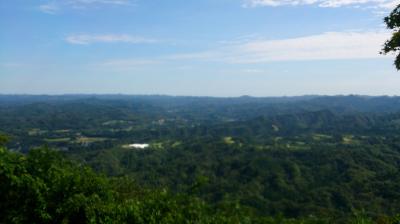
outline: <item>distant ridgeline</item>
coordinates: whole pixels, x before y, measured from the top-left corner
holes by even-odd
[[[0,131],[10,136],[10,142],[0,135],[0,196],[0,223],[372,223],[400,223],[400,177],[400,97],[336,96],[317,96],[262,98],[244,97],[232,98],[148,96],[104,95],[72,95],[58,96],[0,95]]]

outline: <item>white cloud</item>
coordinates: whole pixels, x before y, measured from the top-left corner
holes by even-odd
[[[128,67],[144,65],[156,64],[160,63],[160,62],[156,60],[152,60],[134,59],[115,59],[117,60],[112,60],[102,63],[102,65],[107,66],[124,67]]]
[[[39,10],[45,13],[50,14],[56,14],[59,9],[59,8],[56,4],[52,3],[47,3],[49,4],[44,4],[39,6]]]
[[[132,67],[144,65],[151,65],[160,63],[160,61],[154,60],[133,59],[132,59],[116,59],[112,60],[106,61],[100,64],[104,66],[117,67]]]
[[[220,48],[207,50],[200,52],[192,52],[180,54],[162,55],[149,58],[138,58],[116,59],[106,61],[93,65],[97,70],[100,66],[103,69],[115,71],[134,71],[138,69],[153,67],[156,65],[167,65],[176,62],[190,64],[190,62],[212,62],[232,64],[247,64],[251,67],[241,70],[242,73],[264,74],[266,71],[255,68],[249,65],[263,64],[280,61],[303,61],[336,60],[367,59],[390,57],[380,55],[379,53],[385,40],[390,37],[390,33],[381,31],[372,31],[356,32],[330,32],[314,35],[293,38],[273,40],[250,40],[238,43],[234,41],[232,44],[222,44]],[[181,69],[186,69],[186,66]]]
[[[114,59],[102,62],[102,63],[97,64],[93,65],[93,68],[98,69],[99,67],[103,70],[120,71],[129,71],[136,70],[141,68],[145,68],[149,66],[154,66],[154,65],[162,63],[162,61],[150,59],[130,58],[128,59]]]
[[[242,56],[232,58],[232,61],[241,62],[259,62],[274,61],[297,60],[346,59],[375,58],[380,57],[379,52],[383,43],[390,35],[386,32],[364,32],[360,33],[354,32],[330,32],[317,35],[289,39],[277,40],[270,40],[250,42],[237,47],[236,50]]]
[[[265,73],[265,71],[260,69],[248,68],[249,69],[245,69],[241,70],[242,73],[255,74]]]
[[[203,52],[187,53],[182,53],[169,55],[165,57],[164,58],[164,59],[173,60],[180,60],[193,59],[206,60],[212,58],[218,57],[220,53],[221,52],[211,51],[207,51]]]
[[[379,53],[383,43],[390,37],[390,33],[378,31],[375,32],[371,31],[369,32],[329,32],[316,35],[295,38],[275,40],[262,40],[250,41],[240,44],[226,46],[219,49],[202,52],[169,56],[168,59],[183,60],[206,60],[233,63],[241,63],[245,64],[258,63],[264,63],[274,61],[299,61],[322,60],[345,59],[356,59],[379,58],[383,57]]]
[[[64,4],[67,5],[71,6],[75,8],[83,8],[98,5],[113,5],[122,6],[133,5],[133,2],[130,0],[63,0]]]
[[[95,35],[89,34],[81,34],[79,35],[71,35],[67,37],[66,36],[66,41],[71,44],[78,44],[85,45],[95,43],[119,43],[117,42],[124,43],[138,44],[149,43],[154,43],[158,40],[141,37],[123,34],[119,35],[115,34]]]
[[[380,6],[383,8],[389,9],[393,9],[398,5],[400,4],[398,1],[399,0],[395,0],[391,1],[387,1],[386,3],[382,3]]]
[[[110,4],[123,5],[130,4],[131,1],[129,0],[69,0],[70,4],[93,4],[97,3],[106,4]]]
[[[354,7],[366,6],[375,8],[379,8],[392,9],[399,4],[399,0],[245,0],[243,6],[246,7],[270,6],[274,7],[287,5],[291,6],[304,5],[316,5],[320,7],[328,7],[333,8],[347,6],[356,6]]]
[[[130,6],[134,5],[133,0],[53,0],[39,6],[39,10],[45,13],[52,14],[57,14],[60,10],[64,8],[77,9],[83,9],[108,5],[108,6],[112,5],[117,6]]]
[[[25,64],[14,62],[0,62],[0,67],[9,68],[19,68],[25,66]]]

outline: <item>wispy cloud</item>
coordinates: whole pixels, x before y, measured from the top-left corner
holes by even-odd
[[[380,57],[379,53],[382,43],[389,37],[389,33],[385,32],[329,32],[322,34],[282,40],[268,40],[251,42],[235,47],[235,52],[240,52],[240,56],[231,58],[231,61],[236,62],[250,63],[255,62],[280,61],[299,60],[315,60],[338,59],[350,59],[373,58]]]
[[[153,66],[162,63],[162,61],[161,60],[151,59],[131,58],[127,58],[129,59],[113,59],[105,61],[98,63],[93,66],[96,69],[101,68],[102,70],[115,71],[129,71],[136,70],[142,68],[148,68],[148,66]]]
[[[365,31],[363,32],[329,32],[320,34],[287,39],[267,40],[260,40],[258,36],[256,40],[246,40],[245,42],[227,41],[221,44],[221,47],[198,52],[181,53],[143,58],[137,58],[115,59],[101,62],[94,65],[96,69],[115,71],[134,71],[145,68],[154,68],[155,65],[173,65],[177,62],[189,65],[193,62],[211,62],[227,64],[248,65],[251,67],[241,70],[242,73],[257,74],[265,74],[266,71],[250,66],[282,61],[308,61],[331,60],[370,59],[386,57],[379,54],[382,44],[391,34],[383,31]]]
[[[200,60],[207,60],[213,58],[217,58],[222,53],[219,51],[212,50],[208,51],[201,52],[187,53],[179,53],[170,55],[163,57],[164,59],[169,60],[188,60],[186,59],[193,60],[191,59]]]
[[[209,50],[202,52],[182,54],[177,54],[166,57],[167,59],[178,60],[204,60],[243,64],[260,63],[264,63],[274,61],[300,61],[321,60],[344,59],[356,59],[377,58],[382,57],[379,53],[382,43],[391,35],[387,32],[379,31],[371,31],[367,32],[330,32],[314,35],[287,39],[273,40],[257,40],[239,44],[234,44],[213,50]]]
[[[251,74],[263,74],[267,72],[265,70],[250,68],[246,69],[242,69],[241,71],[242,73]]]
[[[54,3],[46,3],[48,4],[44,4],[39,6],[39,10],[45,13],[50,14],[56,14],[59,9],[59,7]]]
[[[95,3],[108,4],[125,5],[129,4],[132,2],[129,0],[69,0],[68,2],[71,4],[97,4]]]
[[[117,59],[113,60],[110,60],[102,63],[103,66],[124,67],[128,67],[144,65],[155,64],[161,63],[160,62],[156,60],[152,60],[134,59]]]
[[[109,5],[120,6],[133,6],[134,4],[133,0],[53,0],[39,6],[38,9],[43,12],[45,13],[52,14],[56,14],[61,10],[66,8],[73,9],[84,9]]]
[[[380,8],[391,9],[395,7],[395,6],[399,4],[398,0],[244,0],[243,6],[246,7],[271,6],[269,7],[287,6],[310,5],[316,5],[320,7],[328,7],[333,8],[347,6],[353,6],[358,7],[365,6],[375,8]]]
[[[65,40],[69,43],[71,44],[75,44],[86,45],[96,43],[121,43],[142,44],[146,44],[153,43],[157,42],[157,40],[143,37],[124,34],[106,34],[102,35],[84,34],[81,34],[77,35],[73,35],[67,36]]]
[[[7,68],[18,68],[23,67],[26,65],[21,63],[15,62],[0,62],[0,67]]]

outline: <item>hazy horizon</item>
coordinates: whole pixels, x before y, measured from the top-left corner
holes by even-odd
[[[0,96],[11,96],[11,97],[15,96],[42,97],[56,97],[81,96],[85,97],[85,96],[89,97],[94,96],[110,96],[133,97],[183,97],[206,98],[240,98],[244,97],[257,98],[290,98],[313,97],[369,97],[373,98],[386,97],[400,97],[400,95],[373,95],[351,94],[334,94],[330,95],[320,94],[315,94],[293,95],[248,95],[226,96],[204,95],[181,95],[159,94],[136,94],[114,93],[76,93],[54,94],[48,94],[44,93],[40,94],[18,93],[0,93]]]

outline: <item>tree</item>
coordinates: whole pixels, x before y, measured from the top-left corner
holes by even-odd
[[[0,147],[6,145],[6,144],[9,140],[9,138],[7,136],[0,134]]]
[[[390,15],[384,18],[384,20],[386,24],[388,29],[390,29],[394,31],[391,38],[387,41],[386,41],[382,50],[382,53],[385,54],[392,52],[396,53],[400,51],[400,5],[398,5],[390,14]],[[394,63],[398,71],[399,69],[400,71],[400,53],[397,54],[397,55]]]

